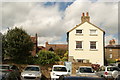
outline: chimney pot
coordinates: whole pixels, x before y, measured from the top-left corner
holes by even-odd
[[[82,13],[82,16],[84,16],[84,13]]]
[[[86,12],[86,16],[89,16],[89,14],[90,13]]]

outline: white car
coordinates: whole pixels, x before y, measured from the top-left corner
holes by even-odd
[[[22,80],[28,79],[26,80],[30,79],[31,80],[33,79],[36,80],[40,80],[42,75],[41,71],[39,66],[35,65],[28,65],[23,71],[21,74]]]
[[[62,65],[53,65],[52,70],[52,72],[50,72],[51,80],[56,80],[57,79],[62,75],[69,75],[69,72],[71,71],[67,70],[66,66]]]
[[[98,77],[94,72],[92,68],[93,67],[87,66],[81,66],[77,69],[79,70],[76,70],[76,75],[79,76],[92,77]]]
[[[116,78],[120,72],[120,69],[118,67],[114,66],[103,66],[99,68],[101,69],[97,72],[96,73],[98,76],[106,78]]]

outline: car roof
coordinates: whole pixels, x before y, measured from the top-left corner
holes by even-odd
[[[13,65],[7,64],[0,64],[0,66],[11,66]]]
[[[28,65],[25,67],[39,67],[41,66],[35,65]]]
[[[53,65],[53,67],[65,67],[67,66],[61,65]]]
[[[118,67],[116,66],[103,66],[106,67]]]
[[[93,68],[90,66],[79,66],[79,68]]]

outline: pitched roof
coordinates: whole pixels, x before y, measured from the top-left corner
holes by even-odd
[[[67,44],[47,44],[46,47],[47,51],[48,50],[51,48],[54,50],[60,49],[67,50],[68,46]]]
[[[77,25],[75,27],[68,31],[68,33],[72,31],[75,29],[86,22],[81,23]],[[95,25],[89,22],[88,23],[99,29],[99,30],[103,31],[105,33],[105,31]],[[86,21],[87,22],[87,21]]]

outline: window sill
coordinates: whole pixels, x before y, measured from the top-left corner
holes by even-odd
[[[98,34],[90,34],[90,36],[98,36]]]
[[[98,49],[90,49],[90,51],[98,51]]]
[[[77,32],[75,35],[79,36],[83,36],[84,35],[79,33],[78,35]]]
[[[83,51],[83,49],[81,48],[76,48],[75,50]]]

